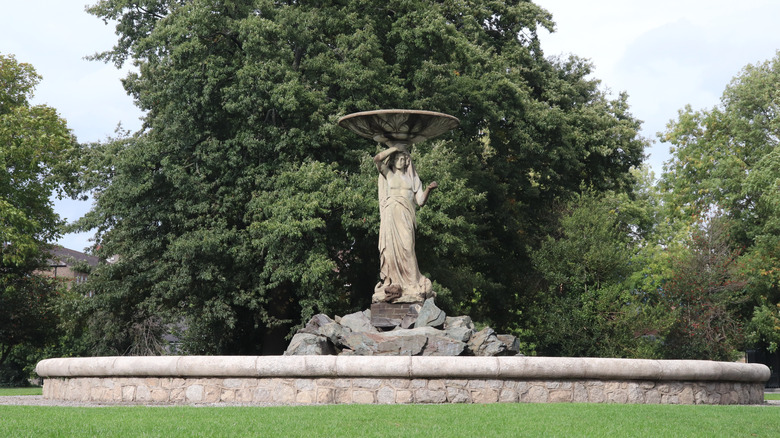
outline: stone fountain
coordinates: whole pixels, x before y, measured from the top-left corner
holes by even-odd
[[[377,167],[381,222],[379,249],[381,259],[379,281],[373,292],[371,309],[334,319],[318,314],[294,339],[313,339],[319,355],[253,356],[184,356],[61,358],[41,360],[35,370],[44,380],[44,397],[48,399],[116,404],[278,404],[568,402],[674,404],[763,404],[763,387],[771,373],[765,365],[703,361],[497,356],[511,351],[511,339],[500,340],[496,334],[483,331],[475,333],[469,317],[447,317],[433,303],[435,295],[429,279],[420,274],[414,247],[415,203],[421,207],[438,184],[433,182],[423,188],[409,155],[410,146],[458,127],[458,119],[445,114],[413,110],[381,110],[350,114],[338,120],[339,125],[388,147],[373,158]],[[398,333],[416,333],[416,342],[400,342]],[[445,357],[466,352],[472,357]]]
[[[380,281],[375,288],[372,298],[372,317],[374,325],[385,327],[399,326],[404,317],[412,318],[426,300],[436,297],[430,280],[421,274],[418,266],[415,247],[416,207],[424,205],[432,191],[439,186],[435,181],[423,187],[408,150],[413,144],[433,138],[459,126],[458,118],[437,112],[413,110],[378,110],[351,114],[339,119],[338,124],[360,135],[386,145],[387,149],[373,157],[378,173],[378,197],[381,223],[379,233]],[[407,327],[413,322],[407,321]],[[396,324],[390,322],[398,319]]]

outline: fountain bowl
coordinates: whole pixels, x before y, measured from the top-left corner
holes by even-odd
[[[418,110],[400,109],[386,109],[353,113],[340,118],[337,122],[339,126],[350,130],[365,138],[372,139],[380,143],[405,149],[409,145],[433,138],[458,127],[460,122],[456,117],[438,112]]]

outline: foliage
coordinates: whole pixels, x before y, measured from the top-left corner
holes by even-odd
[[[765,303],[763,305],[755,306],[752,317],[746,330],[747,344],[753,346],[762,347],[771,353],[775,352],[780,344],[780,305],[775,305],[774,309]]]
[[[37,275],[26,274],[13,276],[6,273],[0,279],[0,321],[4,321],[0,328],[0,366],[4,363],[14,347],[24,344],[29,346],[38,347],[44,346],[53,338],[57,322],[57,313],[53,303],[57,289],[56,283],[51,279]]]
[[[35,378],[34,369],[36,365],[40,360],[46,358],[41,355],[42,348],[33,346],[28,344],[18,344],[12,348],[7,355],[7,359],[0,365],[0,387],[28,387],[35,383],[33,379]]]
[[[678,359],[734,360],[736,352],[743,346],[742,330],[743,322],[740,313],[741,307],[745,301],[745,281],[741,278],[735,265],[740,252],[729,249],[728,223],[720,218],[713,218],[694,231],[689,244],[671,259],[672,276],[663,286],[662,293],[670,313],[675,314],[675,320],[665,338],[664,347],[664,357]]]
[[[4,365],[3,378],[10,378],[6,372],[16,374],[15,380],[26,379],[17,372],[27,366],[27,351],[43,346],[53,338],[58,316],[53,304],[58,286],[53,280],[40,276],[36,271],[45,266],[48,243],[59,235],[61,220],[54,211],[49,198],[54,190],[63,190],[64,186],[57,170],[61,157],[73,147],[73,140],[66,125],[53,108],[42,105],[32,106],[29,101],[40,78],[30,64],[17,62],[14,56],[0,54],[0,322],[0,365]]]
[[[80,310],[91,330],[96,352],[125,352],[133,348],[132,330],[149,319],[163,317],[160,333],[175,322],[186,326],[186,351],[208,353],[278,352],[284,345],[283,336],[314,312],[341,313],[366,308],[377,277],[377,232],[376,171],[369,162],[377,147],[334,124],[339,117],[355,111],[397,107],[440,111],[460,117],[462,127],[439,140],[416,148],[413,157],[423,180],[438,180],[440,188],[420,211],[417,248],[421,269],[435,280],[443,304],[450,313],[465,311],[498,329],[522,327],[518,309],[535,301],[535,277],[527,252],[556,221],[554,203],[586,188],[625,190],[633,181],[628,170],[640,162],[644,142],[636,136],[639,124],[628,112],[625,95],[611,100],[590,77],[591,67],[580,59],[546,60],[536,35],[538,28],[553,29],[549,13],[528,1],[437,2],[356,0],[323,2],[104,0],[87,9],[94,15],[117,22],[118,44],[95,58],[121,65],[130,59],[138,68],[123,83],[146,114],[144,131],[103,145],[86,145],[71,165],[86,176],[81,191],[97,188],[95,208],[76,225],[79,230],[98,229],[96,248],[102,256],[120,255],[119,263],[99,267],[90,278],[97,297]]]
[[[750,172],[745,181],[743,191],[752,201],[752,207],[744,220],[750,222],[748,234],[751,244],[742,260],[746,274],[750,275],[754,295],[764,296],[773,303],[780,303],[780,149],[776,148],[771,152],[763,157]]]
[[[645,264],[645,255],[642,250],[640,236],[650,232],[643,227],[650,224],[646,207],[624,194],[587,192],[568,203],[556,237],[548,236],[537,251],[531,252],[535,267],[544,274],[548,287],[545,305],[538,315],[538,325],[534,331],[539,343],[539,353],[547,355],[618,357],[652,357],[657,355],[657,341],[665,323],[652,290],[647,291],[637,279],[637,274]]]
[[[31,106],[29,101],[40,78],[31,65],[17,62],[14,56],[0,55],[0,146],[0,220],[0,245],[2,268],[23,265],[34,259],[40,260],[42,244],[54,239],[58,234],[61,221],[54,212],[49,197],[54,189],[60,188],[51,169],[60,161],[60,155],[72,146],[72,139],[64,121],[60,119],[54,109],[43,105]]]
[[[693,112],[690,107],[680,112],[678,120],[670,123],[661,140],[672,143],[673,159],[667,164],[662,180],[663,188],[669,193],[668,200],[683,217],[692,217],[715,208],[722,210],[734,218],[745,220],[742,226],[758,225],[749,220],[758,194],[746,187],[746,178],[760,161],[777,149],[780,132],[780,122],[777,118],[780,102],[780,92],[775,85],[780,79],[780,54],[772,60],[756,65],[748,65],[729,85],[723,95],[720,105],[708,111]],[[747,231],[743,231],[746,238],[750,235]],[[761,167],[769,165],[766,161]]]
[[[638,184],[630,194],[582,196],[563,206],[559,228],[553,228],[544,242],[531,253],[536,269],[544,274],[548,295],[542,298],[534,331],[542,354],[620,356],[731,360],[742,347],[775,349],[780,338],[777,307],[780,297],[778,292],[780,225],[780,161],[777,122],[779,56],[772,61],[748,67],[727,87],[721,105],[708,111],[693,112],[689,107],[671,124],[662,139],[673,144],[672,156],[658,185],[653,187],[651,175],[636,173]]]
[[[664,200],[671,217],[691,226],[703,217],[721,215],[731,219],[728,244],[730,250],[740,250],[739,267],[747,285],[746,289],[750,300],[741,316],[745,320],[751,319],[747,341],[765,349],[776,337],[773,333],[776,329],[766,311],[780,303],[780,223],[780,153],[777,148],[780,137],[780,93],[776,85],[780,79],[780,52],[772,60],[745,67],[725,90],[720,105],[707,111],[694,112],[689,107],[679,113],[678,120],[671,122],[662,139],[672,144],[673,156],[660,182],[666,194]]]

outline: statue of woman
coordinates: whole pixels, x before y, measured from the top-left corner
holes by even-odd
[[[432,189],[438,188],[437,182],[432,182],[423,191],[421,181],[412,163],[409,153],[396,147],[391,147],[374,156],[374,161],[380,174],[378,178],[378,193],[380,209],[380,226],[378,247],[380,254],[380,281],[375,288],[372,302],[421,302],[428,298],[435,297],[430,280],[420,273],[415,252],[415,239],[416,217],[414,202],[423,207]]]

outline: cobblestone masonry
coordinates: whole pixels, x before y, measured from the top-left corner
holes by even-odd
[[[57,358],[42,360],[35,370],[44,379],[44,398],[51,399],[112,403],[177,404],[234,403],[257,404],[426,403],[565,402],[704,404],[757,404],[763,402],[763,385],[771,374],[765,365],[707,361],[592,358],[508,357],[360,356],[124,356],[117,357]]]
[[[112,403],[171,404],[241,403],[246,404],[346,404],[477,403],[517,402],[526,403],[566,402],[661,404],[759,404],[763,402],[763,384],[742,382],[672,381],[534,380],[498,379],[323,378],[191,378],[157,377],[72,377],[68,378],[46,378],[44,385],[44,398],[51,399]]]

